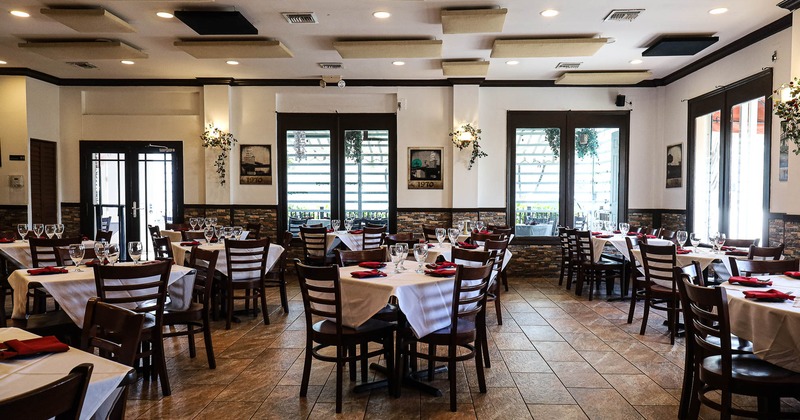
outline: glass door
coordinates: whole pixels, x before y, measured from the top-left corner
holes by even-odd
[[[764,220],[764,209],[763,205],[765,168],[764,160],[765,150],[765,140],[764,123],[766,97],[761,97],[737,104],[731,108],[730,165],[730,198],[728,222],[729,238],[756,238],[761,237],[762,227]]]
[[[345,174],[344,203],[345,217],[353,218],[358,226],[368,223],[388,226],[389,212],[389,130],[344,130],[345,145],[344,166]]]
[[[695,223],[692,231],[702,238],[711,238],[720,228],[720,173],[721,163],[720,132],[721,110],[715,110],[695,118],[694,122],[695,154],[694,163],[695,171],[693,179],[694,185],[694,204],[692,208],[692,217]]]
[[[578,228],[596,228],[585,222],[604,221],[617,226],[619,213],[619,167],[620,129],[616,127],[607,128],[597,127],[579,127],[574,129],[574,186],[573,190],[574,210],[574,226]]]
[[[331,130],[293,130],[286,133],[287,141],[285,152],[286,163],[287,209],[289,230],[296,236],[299,232],[299,226],[306,224],[312,225],[317,224],[329,225],[331,214]]]

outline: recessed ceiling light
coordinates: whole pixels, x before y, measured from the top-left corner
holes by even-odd
[[[25,18],[30,17],[30,14],[26,12],[18,10],[14,10],[10,11],[10,14],[17,17],[21,17]]]
[[[721,7],[719,8],[710,9],[708,13],[714,15],[723,14],[727,12],[728,12],[728,8]]]
[[[559,15],[560,12],[554,9],[546,9],[539,13],[543,16],[546,17],[553,17]]]
[[[391,15],[391,13],[384,11],[377,11],[373,13],[373,15],[374,17],[380,19],[385,19],[390,17]]]
[[[511,60],[506,62],[507,65],[512,65],[510,66],[518,65],[519,63],[519,61],[515,60]]]
[[[640,59],[634,59],[629,62],[629,63],[635,65],[640,64],[644,61]]]
[[[174,18],[174,16],[172,13],[161,11],[162,12],[157,12],[156,15],[161,18],[168,19]]]
[[[131,60],[121,60],[121,64],[127,65],[131,65],[135,64],[135,62]]]
[[[0,60],[0,65],[6,65],[7,63],[6,61]]]
[[[240,63],[237,61],[233,60],[229,60],[225,62],[229,65],[237,65]]]
[[[403,61],[393,61],[392,64],[396,66],[401,66],[405,65],[405,62]]]

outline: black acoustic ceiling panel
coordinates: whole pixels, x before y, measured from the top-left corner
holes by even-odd
[[[688,37],[671,37],[667,36],[660,39],[643,52],[641,56],[689,56],[694,55],[718,41],[720,37],[712,36]]]
[[[175,11],[174,16],[176,17],[200,35],[257,35],[258,31],[239,11]]]

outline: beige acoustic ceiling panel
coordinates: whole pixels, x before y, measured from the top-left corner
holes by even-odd
[[[208,41],[178,41],[173,44],[178,48],[198,59],[257,58],[292,58],[293,54],[288,48],[279,41],[271,40],[210,40]]]
[[[503,8],[498,8],[494,9],[445,10],[441,11],[443,34],[483,33],[496,32],[502,32],[507,10]]]
[[[334,48],[338,51],[341,57],[347,59],[378,58],[437,58],[441,57],[442,47],[442,40],[374,40],[372,41],[341,41],[333,43]]]
[[[563,85],[632,85],[643,81],[653,76],[650,71],[620,71],[616,72],[569,72],[565,73],[556,80],[554,84]]]
[[[475,76],[484,77],[487,75],[489,67],[489,61],[480,60],[482,61],[442,61],[442,68],[444,76],[449,77],[470,77],[468,76],[477,77]]]
[[[595,54],[601,47],[607,43],[608,38],[557,38],[551,39],[543,38],[541,39],[499,39],[495,40],[491,54],[491,58],[524,58],[547,57],[574,57],[591,56]]]
[[[39,54],[52,59],[61,60],[88,60],[111,59],[137,59],[148,58],[147,54],[129,45],[119,41],[103,40],[77,40],[73,41],[31,41],[18,44],[19,47],[25,50]]]
[[[67,8],[44,8],[39,11],[43,14],[79,32],[86,33],[126,33],[135,32],[135,29],[119,17],[104,9],[100,8],[87,8],[83,9]]]

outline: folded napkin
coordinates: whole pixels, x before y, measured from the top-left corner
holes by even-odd
[[[678,249],[677,248],[676,253],[680,255],[688,254],[692,252],[693,251],[689,249],[685,249],[681,248],[683,249]]]
[[[647,234],[643,236],[647,237],[645,238],[651,239],[655,239],[658,237],[655,235]]]
[[[386,277],[387,274],[376,269],[365,271],[354,271],[350,273],[351,276],[357,278],[363,278],[382,277]]]
[[[599,231],[592,231],[591,234],[594,235],[600,235],[603,233]]]
[[[456,269],[447,269],[439,268],[441,269],[429,270],[425,270],[425,274],[437,277],[445,277],[454,276],[456,273]]]
[[[29,275],[44,275],[53,274],[66,273],[69,271],[63,268],[52,266],[48,266],[41,268],[35,269],[31,269],[27,270]]]
[[[0,243],[13,243],[14,241],[14,239],[10,238],[0,238]]]
[[[352,230],[348,232],[351,234],[362,234],[363,232],[363,230]]]
[[[375,269],[382,268],[386,266],[386,264],[382,262],[362,262],[358,264],[359,267],[366,268]]]
[[[722,245],[721,250],[726,251],[733,251],[737,250],[737,248],[732,246],[723,246]]]
[[[475,233],[486,234],[491,233],[486,229],[484,229],[480,231],[476,230],[478,229],[473,229],[474,234]]]
[[[790,300],[794,300],[796,298],[793,296],[774,289],[771,289],[767,291],[751,291],[749,290],[743,291],[745,298],[760,299]]]
[[[773,284],[772,281],[761,281],[755,277],[737,276],[733,276],[728,279],[729,283],[733,283],[742,285],[747,286],[770,286]]]
[[[89,267],[101,264],[99,260],[100,259],[94,259],[85,263],[86,266]],[[102,265],[108,264],[104,262],[104,264]]]
[[[434,244],[429,244],[431,243],[427,244],[427,247],[430,248],[434,247],[436,245]]]
[[[50,353],[65,352],[69,350],[69,346],[61,342],[53,335],[25,340],[10,340],[3,343],[7,350],[0,350],[0,359],[7,359],[18,356],[33,355],[41,353]]]
[[[736,256],[746,256],[750,253],[747,251],[735,250],[725,251],[725,255]]]
[[[458,266],[458,264],[452,262],[446,261],[445,261],[433,264],[428,264],[425,266],[433,270],[449,268],[454,268]]]
[[[788,271],[784,272],[784,275],[795,278],[800,278],[800,271]]]
[[[596,238],[611,238],[615,235],[609,234],[598,234],[600,235],[595,235]]]
[[[628,236],[638,236],[638,232],[632,231],[627,233]]]
[[[623,233],[619,230],[614,230],[613,233],[616,234],[620,234]]]
[[[326,232],[328,233],[332,233],[335,231],[332,229],[327,229]]]
[[[191,241],[189,241],[181,242],[180,245],[183,246],[195,246],[200,245],[200,242],[195,240]]]
[[[458,242],[457,245],[462,248],[467,249],[476,249],[480,246],[474,244],[470,244],[466,242]]]

